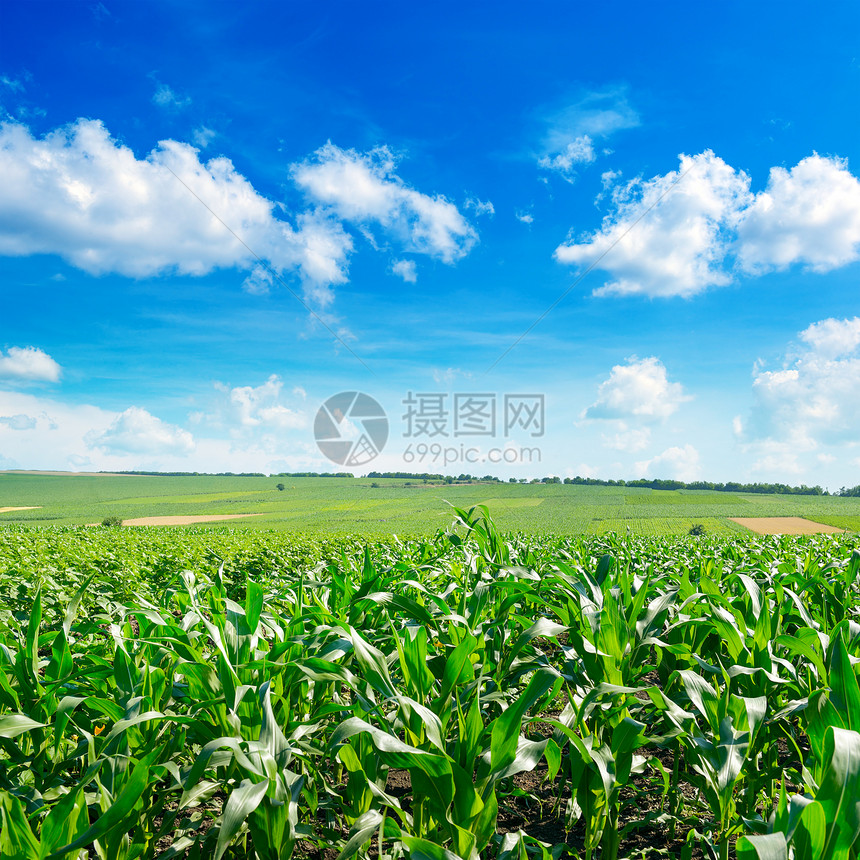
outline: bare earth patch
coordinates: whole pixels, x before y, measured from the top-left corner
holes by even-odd
[[[843,533],[843,529],[798,517],[766,517],[738,518],[732,517],[731,520],[758,534],[767,535],[773,534],[802,535]]]
[[[26,510],[37,509],[43,506],[26,506],[22,507],[0,507],[0,513],[4,513],[8,512]]]
[[[186,525],[200,523],[220,521],[257,516],[263,516],[263,513],[251,513],[249,514],[214,515],[168,516],[159,516],[136,518],[123,520],[123,525],[127,526],[146,525]]]

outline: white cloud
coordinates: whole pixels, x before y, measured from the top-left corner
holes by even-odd
[[[108,428],[102,433],[91,432],[85,439],[90,448],[98,448],[112,453],[135,454],[189,454],[195,447],[192,435],[185,430],[162,421],[142,408],[133,406],[118,415]]]
[[[572,170],[575,164],[588,164],[597,159],[591,137],[587,135],[581,135],[568,142],[561,151],[551,156],[543,156],[538,160],[538,164],[541,168],[559,172],[566,178],[571,181],[575,175]]]
[[[215,131],[205,126],[201,126],[192,132],[192,138],[195,144],[202,149],[205,149],[217,135]]]
[[[21,431],[34,429],[37,424],[37,420],[33,417],[21,413],[11,416],[0,416],[0,423],[5,425],[12,430]]]
[[[831,318],[813,324],[799,334],[800,338],[811,346],[815,353],[826,358],[835,358],[849,354],[855,351],[860,343],[860,316],[849,319],[839,320]]]
[[[272,430],[298,429],[307,426],[307,417],[302,411],[288,407],[280,401],[284,384],[282,379],[273,373],[265,382],[257,386],[239,386],[231,388],[220,383],[216,384],[216,389],[227,395],[228,406],[215,415],[205,416],[212,423],[229,427],[243,432],[251,429]],[[307,394],[299,387],[294,387],[293,395],[304,400]]]
[[[756,369],[753,380],[754,405],[749,418],[739,427],[741,440],[753,444],[765,441],[791,445],[795,452],[811,451],[821,444],[857,443],[860,422],[860,319],[843,320],[827,319],[812,325],[799,334],[806,346],[785,361],[781,368],[773,370]]]
[[[397,237],[409,252],[427,254],[450,264],[464,256],[477,241],[477,234],[455,205],[440,195],[431,197],[410,187],[395,173],[396,161],[389,148],[379,147],[363,154],[328,143],[315,152],[311,158],[292,166],[292,174],[295,181],[313,201],[333,211],[339,218],[361,225],[377,223]]]
[[[352,241],[338,223],[320,213],[306,212],[297,217],[294,225],[275,217],[276,205],[258,193],[227,158],[219,157],[201,163],[197,150],[187,144],[166,139],[143,160],[113,138],[99,121],[81,120],[36,139],[25,125],[10,122],[0,125],[0,172],[5,177],[0,193],[0,254],[14,256],[54,253],[94,276],[114,272],[135,278],[175,272],[187,275],[203,275],[217,268],[253,269],[258,261],[243,241],[280,273],[297,272],[309,293],[329,300],[328,285],[344,282]],[[226,221],[242,242],[211,214],[207,206]]]
[[[584,267],[594,266],[609,273],[611,279],[593,292],[598,295],[692,296],[709,288],[729,284],[737,272],[756,275],[798,264],[820,273],[860,259],[860,181],[849,172],[845,160],[812,155],[790,170],[772,168],[767,188],[756,195],[750,192],[750,176],[731,167],[709,150],[694,156],[681,155],[678,171],[615,185],[611,192],[612,209],[598,231],[581,238],[571,237],[554,251],[557,261]],[[605,173],[603,198],[619,175]]]
[[[457,379],[471,380],[473,377],[473,373],[469,371],[464,371],[459,368],[449,367],[444,370],[437,368],[433,368],[432,375],[434,382],[438,385],[450,386]]]
[[[546,128],[537,162],[540,168],[556,172],[569,182],[576,181],[576,166],[591,164],[598,156],[595,147],[595,140],[605,139],[621,130],[638,126],[640,122],[638,114],[628,103],[626,93],[623,89],[615,88],[590,93],[562,109],[550,113],[544,121]]]
[[[597,400],[582,413],[584,419],[623,419],[634,418],[651,421],[664,419],[673,414],[681,404],[691,398],[684,394],[682,384],[668,381],[665,365],[656,357],[640,359],[634,356],[627,359],[627,364],[613,366],[608,379],[599,386]]]
[[[416,266],[415,261],[403,259],[404,260],[397,260],[392,263],[391,269],[394,274],[401,278],[406,282],[411,283],[417,283],[417,277]]]
[[[790,170],[779,167],[772,168],[766,190],[757,195],[754,202],[746,211],[738,229],[738,258],[741,269],[755,274],[774,269],[784,269],[793,264],[802,264],[814,271],[824,272],[860,259],[860,181],[848,171],[846,159],[823,157],[815,154],[802,160]]]
[[[856,318],[839,320],[830,318],[812,324],[799,334],[799,342],[790,345],[780,366],[770,370],[755,364],[752,387],[753,405],[745,420],[736,419],[734,428],[741,450],[755,458],[753,470],[775,480],[785,480],[785,475],[813,475],[812,484],[820,480],[821,469],[832,463],[850,464],[860,438],[860,333],[860,321]],[[831,471],[835,481],[843,481],[838,472]]]
[[[682,447],[676,446],[667,449],[652,459],[635,463],[636,472],[646,478],[667,478],[686,482],[698,480],[701,476],[700,455],[696,448],[689,443]]]
[[[491,216],[495,215],[495,209],[493,203],[490,201],[482,201],[476,198],[468,198],[464,204],[464,208],[472,209],[478,217],[485,216]]]
[[[191,98],[186,96],[181,98],[172,88],[163,83],[158,85],[154,94],[151,100],[158,106],[170,109],[180,109],[186,107],[191,104]]]
[[[60,365],[46,353],[40,349],[33,347],[10,347],[4,356],[0,349],[0,380],[15,383],[44,382],[55,382],[59,380],[62,371]]]
[[[158,420],[145,409],[132,409],[122,413],[105,410],[93,405],[76,405],[20,392],[0,390],[0,415],[16,418],[21,415],[35,418],[36,426],[19,433],[0,420],[0,468],[91,470],[109,471],[142,469],[164,471],[256,471],[265,472],[325,470],[327,464],[311,439],[288,434],[282,425],[291,423],[282,411],[267,403],[262,406],[267,423],[240,434],[198,425],[198,436],[192,439],[187,431]]]
[[[603,436],[603,443],[605,447],[627,452],[635,452],[644,450],[650,444],[651,438],[651,431],[649,427],[635,428],[628,428],[622,423],[618,433],[611,436]]]
[[[709,287],[728,284],[732,278],[721,268],[730,240],[727,231],[738,223],[741,208],[750,200],[748,176],[732,168],[710,151],[694,156],[681,155],[679,170],[648,180],[635,179],[614,189],[612,197],[615,210],[604,219],[601,229],[581,241],[570,240],[556,248],[556,260],[584,267],[595,265],[610,273],[613,279],[595,291],[595,295],[644,294],[650,296],[691,296]]]
[[[530,212],[519,210],[515,210],[515,217],[521,222],[527,224],[532,224],[534,221],[534,216]]]

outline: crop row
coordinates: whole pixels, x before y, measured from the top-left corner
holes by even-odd
[[[7,858],[160,858],[411,857],[444,860],[630,856],[634,845],[661,845],[688,858],[698,846],[709,855],[809,860],[856,858],[860,816],[860,689],[854,667],[860,660],[857,538],[642,539],[608,536],[569,540],[504,537],[481,508],[457,511],[454,525],[431,540],[383,543],[361,551],[351,542],[318,546],[285,540],[265,555],[261,537],[226,537],[199,532],[110,537],[74,530],[0,532],[0,591],[9,606],[0,622],[0,856]],[[88,566],[72,567],[77,539],[90,547]],[[548,820],[558,838],[537,838]]]

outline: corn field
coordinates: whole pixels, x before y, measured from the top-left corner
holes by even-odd
[[[242,533],[225,554],[218,533],[140,533],[112,547],[92,530],[9,530],[0,540],[0,856],[6,860],[198,858],[433,860],[556,860],[568,856],[605,860],[653,854],[747,860],[855,860],[860,842],[860,619],[858,615],[860,551],[856,537],[643,538],[608,535],[563,539],[501,535],[483,507],[455,510],[454,523],[430,540],[390,541],[363,547],[356,541],[266,551],[266,533]],[[78,546],[86,546],[86,564],[75,563]]]

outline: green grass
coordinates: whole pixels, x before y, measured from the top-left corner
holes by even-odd
[[[110,476],[21,475],[0,472],[0,507],[40,505],[38,509],[0,514],[0,523],[39,525],[81,525],[100,522],[107,516],[130,518],[214,514],[258,514],[250,519],[229,521],[232,529],[268,528],[306,534],[431,535],[450,521],[450,505],[466,507],[485,502],[502,530],[542,534],[597,534],[614,531],[624,534],[685,535],[693,523],[703,523],[711,534],[737,533],[740,527],[726,519],[733,516],[802,516],[854,530],[860,529],[860,498],[786,496],[563,485],[474,483],[461,485],[429,484],[393,479],[354,479]],[[275,487],[280,481],[287,486],[283,492]]]

